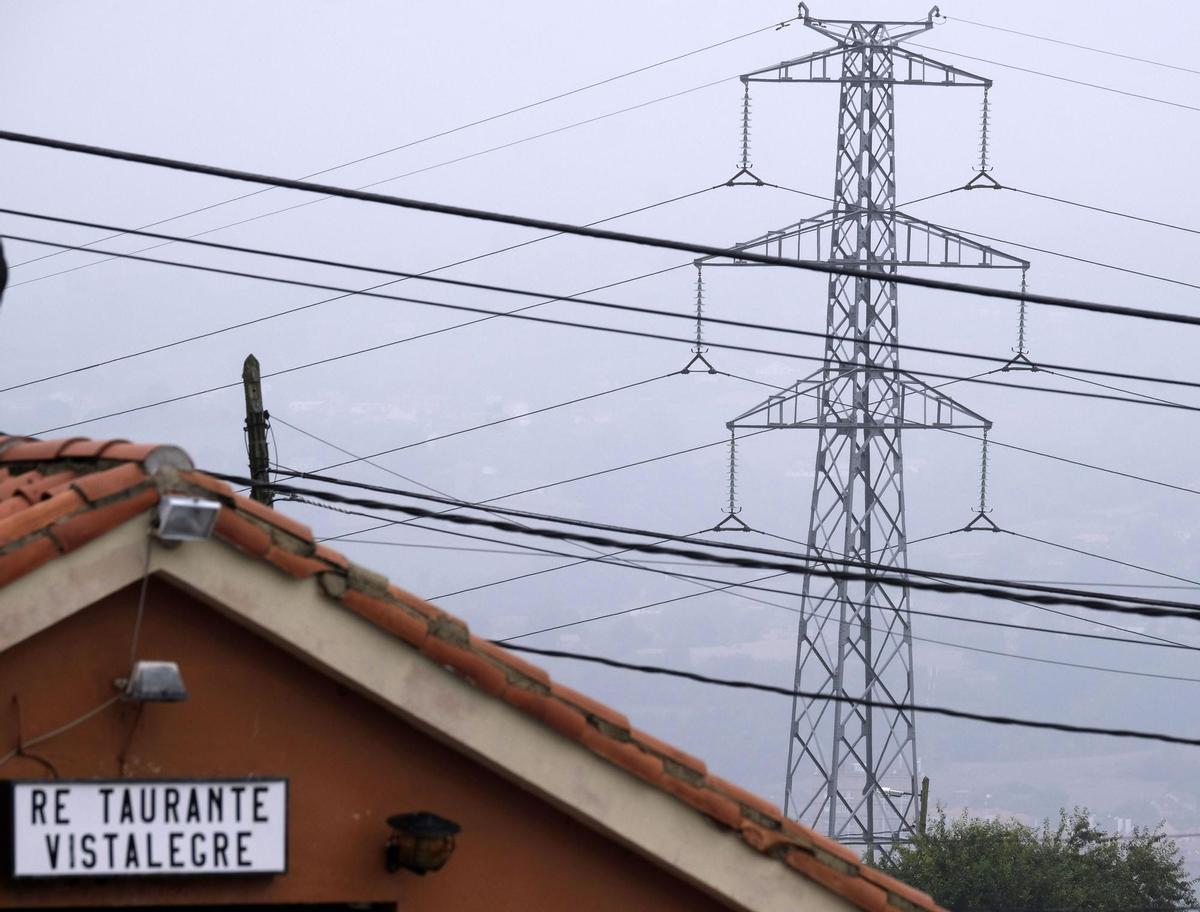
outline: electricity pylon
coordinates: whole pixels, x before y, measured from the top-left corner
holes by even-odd
[[[912,835],[918,790],[914,715],[902,706],[914,698],[911,627],[906,591],[867,582],[804,578],[795,675],[795,690],[895,706],[869,709],[860,703],[798,698],[793,703],[785,787],[785,812],[848,844],[863,846],[868,860]],[[810,428],[818,437],[807,546],[810,554],[829,559],[828,569],[839,570],[838,560],[866,561],[900,573],[907,568],[901,437],[904,430],[928,428],[989,428],[991,422],[900,368],[896,285],[891,282],[832,274],[828,281],[827,337],[822,368],[728,422],[730,431],[754,428]],[[831,210],[734,247],[889,274],[901,267],[1004,267],[1027,270],[1029,263],[940,227],[896,211],[895,176],[894,88],[903,85],[988,88],[991,81],[907,50],[900,43],[933,27],[936,6],[923,21],[857,21],[812,19],[803,3],[799,13],[806,26],[835,41],[834,47],[741,76],[743,83],[835,83],[841,86],[833,203]],[[702,258],[703,266],[751,266],[734,258]]]

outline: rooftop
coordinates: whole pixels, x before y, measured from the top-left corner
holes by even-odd
[[[362,617],[486,693],[513,706],[632,775],[675,797],[741,839],[748,846],[870,912],[890,909],[940,911],[930,897],[866,865],[852,850],[785,817],[778,807],[710,772],[701,760],[633,726],[624,714],[555,681],[541,668],[496,645],[472,635],[464,621],[415,596],[316,541],[310,528],[237,492],[223,482],[195,469],[188,455],[178,447],[82,438],[45,440],[0,435],[0,588],[154,509],[161,495],[171,493],[202,495],[221,502],[213,537],[295,579],[314,580],[330,601]]]

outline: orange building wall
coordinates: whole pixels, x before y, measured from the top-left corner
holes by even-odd
[[[191,696],[182,704],[116,705],[82,725],[0,766],[0,779],[52,778],[220,778],[256,775],[289,777],[289,873],[270,877],[187,877],[51,882],[0,881],[0,908],[31,906],[351,902],[396,902],[402,910],[618,910],[703,911],[725,907],[636,855],[441,744],[166,583],[151,580],[138,657],[178,661]],[[134,585],[0,655],[0,756],[17,746],[18,723],[27,740],[73,719],[113,695],[112,680],[127,674],[138,590]],[[382,855],[390,813],[431,810],[462,824],[457,850],[444,869],[424,877],[384,871]]]

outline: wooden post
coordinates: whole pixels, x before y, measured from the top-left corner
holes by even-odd
[[[260,368],[257,358],[251,353],[245,360],[243,370],[243,380],[246,410],[245,429],[247,440],[250,476],[253,481],[251,495],[253,499],[268,506],[273,504],[273,492],[267,486],[270,482],[270,458],[267,436],[269,414],[263,409]]]
[[[925,775],[922,779],[919,798],[918,817],[918,825],[917,827],[919,835],[923,837],[926,831],[928,804],[929,782],[929,777]]]

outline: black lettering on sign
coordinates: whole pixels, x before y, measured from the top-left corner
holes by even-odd
[[[230,789],[235,799],[235,817],[234,822],[240,823],[242,820],[242,809],[241,804],[242,794],[245,790],[245,786],[235,786]]]
[[[58,856],[60,844],[60,835],[46,835],[46,841],[47,853],[50,863],[51,870],[57,870],[58,862]]]
[[[149,832],[145,833],[146,847],[146,866],[151,869],[161,869],[164,864],[160,861],[156,861],[154,855],[154,847],[153,834]]]
[[[141,817],[141,821],[145,823],[155,823],[157,807],[157,790],[152,787],[141,787],[139,797],[139,801]]]
[[[103,803],[103,822],[107,825],[110,821],[110,799],[114,789],[110,787],[101,787],[100,792]]]
[[[207,808],[209,823],[221,823],[224,819],[224,812],[223,801],[224,797],[223,790],[218,786],[209,786]]]
[[[164,823],[178,823],[178,806],[180,797],[178,788],[173,787],[166,787],[164,795]]]
[[[121,802],[120,819],[120,823],[133,823],[135,819],[131,791],[127,787],[123,789]]]
[[[72,833],[68,835],[68,856],[69,854],[68,870],[74,870],[76,866],[75,850],[76,846],[76,835]]]
[[[203,851],[198,851],[198,843],[202,842],[203,838],[203,834],[199,833],[193,833],[191,839],[191,859],[193,867],[198,868],[203,868],[208,858]]]
[[[189,798],[187,814],[187,822],[201,822],[199,800],[196,787],[191,787],[189,791]]]
[[[228,841],[228,834],[221,832],[217,832],[213,834],[213,859],[214,867],[220,867],[225,868],[229,867],[227,855]]]
[[[134,834],[128,834],[126,841],[126,852],[125,867],[128,869],[135,869],[139,867],[139,860],[137,850],[136,842]]]
[[[89,833],[85,833],[80,839],[81,861],[82,867],[89,870],[95,867],[97,858],[94,847],[95,839],[95,834]]]
[[[260,785],[253,788],[253,821],[256,823],[267,823],[268,819],[265,812],[265,798],[269,788],[265,786]]]
[[[173,869],[182,868],[184,865],[180,843],[184,834],[178,831],[171,831],[168,836],[168,864]]]
[[[249,831],[237,831],[236,839],[237,867],[246,868],[251,867],[252,863],[248,856],[248,841],[251,834]]]
[[[55,823],[58,825],[69,825],[70,822],[66,815],[66,809],[65,805],[66,797],[70,793],[70,788],[55,788]]]
[[[115,853],[115,844],[118,837],[116,833],[106,833],[103,837],[107,845],[107,868],[111,870],[115,869],[116,864]]]
[[[45,790],[41,788],[35,788],[31,790],[31,825],[46,824],[45,810],[48,796]]]

